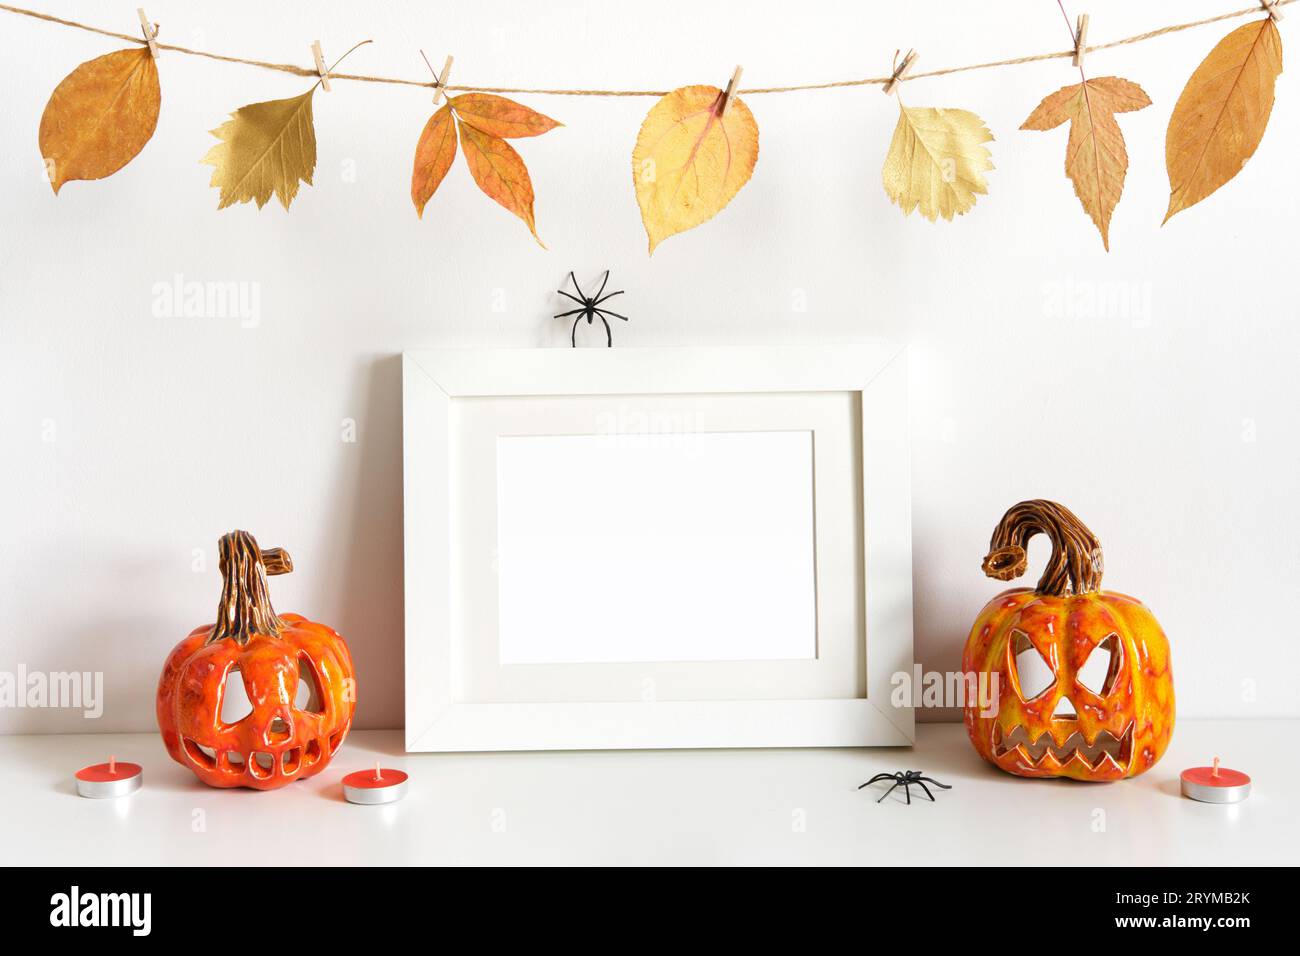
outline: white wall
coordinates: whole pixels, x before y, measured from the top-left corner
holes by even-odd
[[[876,87],[748,99],[762,130],[755,178],[718,219],[647,256],[628,166],[647,99],[522,98],[567,125],[519,145],[535,180],[541,251],[518,222],[481,195],[459,163],[419,221],[407,197],[413,146],[430,109],[427,91],[341,83],[316,99],[319,168],[291,210],[217,207],[203,158],[213,129],[241,104],[299,93],[302,79],[172,54],[162,59],[163,112],[154,140],[128,168],[104,183],[70,183],[56,200],[43,180],[35,133],[48,93],[75,64],[123,44],[0,13],[0,448],[0,670],[104,670],[108,712],[93,724],[68,711],[0,710],[0,732],[151,729],[155,678],[167,650],[190,629],[212,619],[219,588],[214,542],[235,526],[290,550],[299,570],[272,582],[277,606],[332,623],[349,638],[359,668],[362,727],[402,722],[400,350],[422,346],[567,346],[553,291],[571,268],[586,280],[608,266],[633,322],[616,330],[618,346],[902,339],[912,345],[917,654],[927,668],[955,668],[970,620],[999,586],[978,571],[992,528],[1009,504],[1039,495],[1067,502],[1104,541],[1109,586],[1144,598],[1171,635],[1181,716],[1298,716],[1296,622],[1300,384],[1292,225],[1296,219],[1297,72],[1284,73],[1263,147],[1236,182],[1160,229],[1168,191],[1163,162],[1164,126],[1185,78],[1233,21],[1090,57],[1090,68],[1141,82],[1156,105],[1121,119],[1133,164],[1107,256],[1062,174],[1065,134],[1016,130],[1044,94],[1077,79],[1067,60],[916,82],[904,89],[908,102],[975,109],[996,133],[989,195],[956,224],[905,220],[881,192],[880,169],[897,111]],[[415,49],[456,55],[456,80],[510,85],[655,88],[724,81],[739,61],[751,86],[878,75],[897,47],[918,46],[926,68],[1066,48],[1065,26],[1052,2],[735,4],[483,1],[454,4],[194,4],[151,0],[164,40],[245,56],[307,63],[313,37],[332,55],[369,36],[349,69],[419,78],[427,73]],[[248,282],[260,297],[260,323],[154,315],[155,284],[184,280]],[[1095,42],[1241,6],[1224,0],[1138,4],[1091,3]],[[47,11],[134,33],[132,7],[31,0]],[[356,419],[358,441],[340,441],[343,419]],[[1094,309],[1107,292],[1132,309]]]

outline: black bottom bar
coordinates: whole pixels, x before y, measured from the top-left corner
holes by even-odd
[[[582,933],[585,922],[630,921],[627,931],[664,941],[701,916],[733,943],[779,928],[783,934],[804,928],[809,943],[841,919],[843,932],[877,947],[890,940],[982,946],[997,937],[1013,948],[1022,934],[1046,931],[1044,921],[1082,941],[1103,933],[1135,939],[1200,937],[1225,943],[1260,927],[1279,931],[1294,923],[1294,869],[1198,868],[1162,869],[999,869],[881,868],[823,875],[833,882],[820,890],[807,872],[783,877],[774,873],[690,876],[611,875],[594,879],[582,872],[539,881],[535,874],[432,873],[406,869],[268,867],[235,869],[11,869],[0,907],[5,933],[133,939],[228,942],[283,938],[288,946],[310,939],[319,929],[331,944],[384,940],[394,931],[426,926],[433,947],[466,931],[497,940],[503,931]]]

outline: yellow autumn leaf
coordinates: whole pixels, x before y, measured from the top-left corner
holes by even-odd
[[[950,221],[955,214],[965,214],[975,203],[977,194],[987,194],[987,185],[981,173],[993,168],[989,151],[982,145],[995,138],[974,112],[957,109],[907,107],[900,105],[900,115],[882,172],[884,187],[889,198],[903,209],[905,216],[918,207],[923,216],[933,222],[938,215]]]
[[[1066,150],[1065,173],[1073,183],[1076,195],[1100,232],[1104,247],[1108,250],[1108,230],[1113,211],[1121,196],[1128,164],[1125,142],[1116,118],[1115,113],[1139,110],[1151,104],[1149,97],[1137,84],[1118,77],[1098,77],[1060,89],[1045,98],[1021,126],[1022,130],[1051,130],[1069,120],[1070,126]]]
[[[1233,30],[1214,47],[1190,77],[1175,106],[1169,122],[1166,141],[1166,161],[1171,193],[1164,223],[1176,213],[1203,200],[1235,176],[1254,153],[1264,134],[1273,106],[1275,81],[1282,70],[1282,47],[1279,33],[1271,18],[1266,17]]]
[[[437,110],[430,118],[423,130],[417,145],[412,176],[411,193],[418,215],[422,217],[424,207],[435,192],[453,163],[456,153],[456,130],[451,108],[449,104]]]
[[[103,179],[119,170],[138,154],[153,134],[159,117],[161,94],[156,62],[146,47],[115,52],[84,62],[58,84],[47,103],[39,127],[38,142],[55,194],[67,181]]]
[[[521,157],[505,140],[485,133],[465,123],[459,123],[458,128],[461,148],[472,176],[484,193],[524,221],[539,244],[545,248],[536,231],[533,208],[534,194],[530,177]]]
[[[702,224],[723,209],[751,177],[758,157],[758,128],[747,106],[734,95],[724,117],[720,116],[723,94],[717,86],[697,85],[680,88],[664,96],[650,110],[641,127],[633,154],[634,187],[652,252],[664,239]]]
[[[221,187],[219,209],[241,202],[255,201],[260,210],[274,193],[287,211],[298,191],[300,181],[311,185],[316,159],[316,146],[312,110],[313,88],[298,97],[250,104],[237,110],[229,121],[211,133],[222,141],[211,149],[202,162],[215,167],[210,182],[210,186]]]

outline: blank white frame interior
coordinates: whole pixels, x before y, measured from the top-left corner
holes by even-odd
[[[813,659],[817,653],[813,509],[813,452],[811,431],[770,431],[624,435],[498,436],[497,451],[500,663],[522,664]]]

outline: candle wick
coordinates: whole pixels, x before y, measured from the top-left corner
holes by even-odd
[[[1220,758],[1216,756],[1213,760],[1212,776],[1217,778],[1219,775]]]
[[[109,761],[109,774],[116,774],[116,769],[115,756],[110,754]]]
[[[375,780],[380,781],[382,780],[382,772],[379,764],[377,761],[375,769]]]

